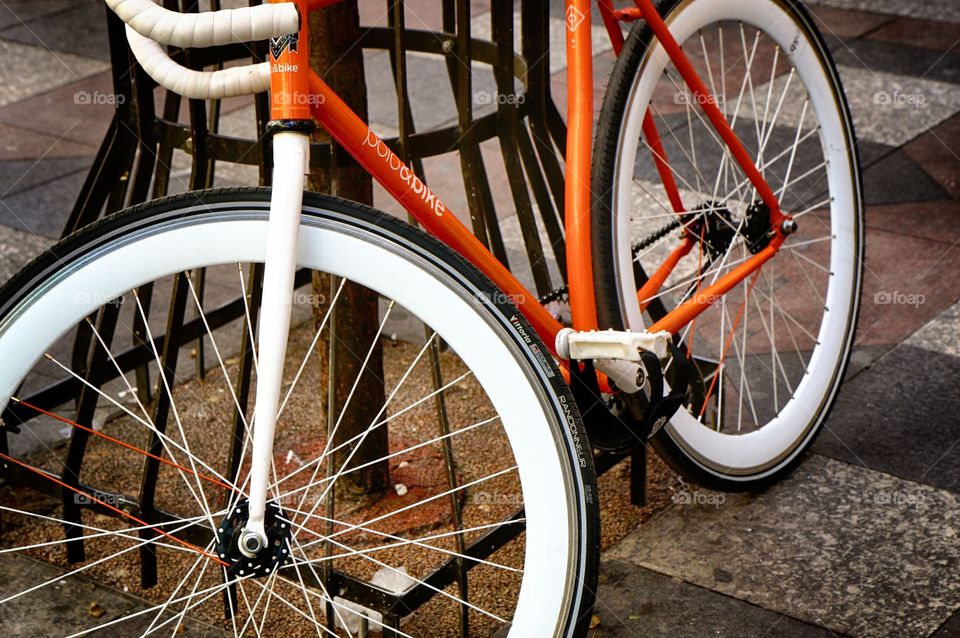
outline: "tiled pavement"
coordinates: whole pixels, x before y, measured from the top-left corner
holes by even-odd
[[[717,497],[678,485],[679,501],[605,555],[595,636],[667,635],[672,636],[960,636],[960,508],[960,304],[960,54],[960,4],[955,0],[820,0],[813,10],[831,44],[851,102],[861,143],[867,201],[867,276],[855,360],[826,429],[805,464],[786,481],[761,495]],[[4,279],[58,236],[112,113],[102,0],[0,0],[0,197],[0,279]],[[452,100],[436,61],[414,60],[414,114],[423,129],[447,122]],[[374,126],[388,132],[396,119],[386,55],[373,54],[366,60]],[[431,183],[456,211],[467,209],[456,163],[442,156],[426,162]],[[435,0],[408,1],[408,23],[415,28],[436,28]],[[223,128],[253,134],[249,107],[240,100],[228,104]],[[383,22],[383,2],[360,0],[364,23]],[[250,170],[219,171],[222,184],[251,183],[256,177]],[[516,224],[507,190],[498,188],[498,209],[508,227]],[[562,96],[565,86],[562,56],[555,56],[553,86]],[[611,67],[612,53],[600,50],[595,61],[599,79]],[[179,157],[172,182],[183,190],[188,167]],[[397,210],[380,192],[377,206]],[[478,35],[487,26],[482,14],[474,22]],[[478,75],[478,90],[491,85],[491,78]],[[502,175],[491,161],[491,178],[503,181]],[[483,150],[493,159],[500,153],[494,145]],[[908,298],[919,303],[881,303]]]

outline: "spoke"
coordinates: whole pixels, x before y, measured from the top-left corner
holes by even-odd
[[[367,427],[359,438],[359,441],[345,461],[341,465],[339,472],[335,474],[333,478],[324,489],[320,497],[316,499],[310,511],[312,514],[323,503],[328,491],[342,474],[355,452],[359,449],[366,437],[374,428],[377,420],[381,418],[390,404],[431,344],[436,336],[435,332],[426,342],[389,395],[385,400],[383,405],[374,418],[372,423]],[[323,452],[320,456],[320,460],[325,459],[330,453],[330,446],[333,439],[332,435],[327,438]],[[314,483],[322,465],[318,462],[309,482]],[[304,505],[308,492],[304,492],[298,505],[298,509]]]
[[[130,613],[110,621],[95,626],[70,635],[68,638],[79,638],[86,635],[103,630],[104,628],[113,626],[150,613],[165,604],[176,604],[190,598],[186,595],[175,600],[157,604],[146,609]],[[236,580],[230,582],[220,583],[197,592],[196,596],[205,596],[191,605],[191,608],[195,608],[202,604],[207,600],[218,594]],[[172,619],[169,619],[157,627],[158,629],[172,621]]]
[[[143,322],[144,328],[158,367],[158,373],[168,397],[171,410],[192,469],[197,473],[196,466],[179,414],[173,395],[172,390],[162,363],[145,313],[136,290],[133,291],[137,307]],[[198,503],[203,507],[203,511],[207,513],[211,527],[217,527],[210,513],[211,509],[207,502],[206,495],[198,478],[197,485],[200,496]]]
[[[340,283],[322,320],[314,335],[303,359],[300,364],[296,373],[285,396],[278,409],[278,419],[283,412],[303,372],[308,364],[310,358],[313,353],[324,329],[333,313],[347,281],[347,278],[340,278]]]
[[[153,423],[143,419],[118,402],[112,397],[90,383],[67,366],[60,362],[50,354],[46,353],[45,358],[67,373],[86,387],[97,393],[101,397],[119,409],[158,436],[166,452],[173,459],[177,459],[167,444],[168,444],[189,455],[188,451],[180,444],[157,429]],[[218,480],[236,490],[236,486],[200,459],[196,459],[198,463]],[[187,487],[192,491],[192,484],[184,477]],[[50,417],[61,419],[50,414]]]
[[[323,583],[323,579],[319,576],[313,566],[306,561],[306,555],[297,538],[292,536],[291,539],[303,556],[305,560],[301,562],[294,562],[294,570],[301,587],[312,621],[318,630],[316,634],[321,635],[319,629],[323,629],[331,635],[336,636],[336,634],[318,622],[311,602],[306,592],[307,588],[304,582],[299,565],[305,564],[313,575],[315,580],[320,586],[325,597],[332,600],[328,590]],[[347,631],[349,637],[354,636],[349,630],[346,623],[337,608],[331,606],[333,610],[339,625]],[[293,558],[293,549],[291,546],[291,558]]]
[[[157,612],[147,629],[141,636],[141,638],[150,634],[156,624],[169,607],[172,600],[186,583],[193,572],[200,564],[203,557],[201,556],[196,559],[162,607]],[[197,589],[205,572],[208,563],[204,563],[197,578],[194,583],[182,613],[185,614],[189,606],[189,602],[196,594]],[[178,620],[174,634],[175,636],[182,622]],[[212,542],[207,547],[208,551],[212,545]],[[181,619],[184,616],[180,615]]]
[[[83,540],[89,540],[109,536],[124,538],[139,543],[142,539],[130,533],[143,530],[188,522],[196,523],[206,519],[204,515],[149,525],[126,527],[122,530],[110,530],[54,517],[0,505],[0,510],[23,516],[45,520],[63,525],[69,525],[88,530],[94,530],[95,533],[83,535]],[[29,545],[0,549],[0,554],[13,553],[18,553],[33,549],[58,545],[70,542],[76,539],[64,538],[59,540],[41,542]],[[194,553],[193,550],[174,544],[170,544],[155,540],[154,545],[183,552]],[[218,513],[222,515],[226,511]]]
[[[790,150],[790,155],[784,179],[780,190],[777,196],[777,200],[781,201],[785,192],[792,170],[795,158],[797,148],[801,142],[800,137],[803,130],[803,124],[809,104],[809,97],[805,98],[802,108],[800,119],[797,125],[797,129],[795,135],[794,143]]]
[[[432,585],[420,579],[415,578],[405,571],[399,569],[391,566],[371,556],[364,554],[360,554],[359,557],[375,564],[390,571],[407,577],[419,584],[420,586],[425,587],[459,604],[470,608],[479,613],[489,617],[505,625],[508,621],[471,603]],[[348,546],[338,541],[334,540],[332,536],[324,537],[311,530],[307,529],[305,530],[346,550],[351,550]],[[303,547],[311,545],[309,543]],[[321,541],[311,541],[314,542],[323,542]]]
[[[304,549],[323,541],[332,539],[362,527],[368,527],[373,524],[392,517],[398,514],[415,508],[436,500],[447,497],[458,492],[483,483],[519,469],[515,465],[489,475],[447,490],[411,504],[357,524],[350,524],[345,528],[327,536],[322,536],[320,541],[312,541],[305,544]],[[298,526],[302,529],[313,532],[304,526]]]
[[[382,538],[399,541],[391,544],[360,550],[352,550],[347,554],[338,554],[308,561],[310,563],[320,563],[355,555],[363,554],[403,546],[411,545],[431,550],[470,562],[474,562],[487,565],[495,568],[523,574],[523,570],[478,558],[471,557],[462,553],[428,544],[422,541],[431,538],[443,538],[451,536],[458,536],[471,530],[486,528],[490,526],[483,526],[466,530],[441,534],[435,536],[418,539],[409,539],[361,525],[354,528],[358,531]],[[315,514],[309,514],[293,509],[297,513],[304,514],[308,518],[331,523],[338,526],[351,527],[350,523],[345,522]],[[498,526],[506,523],[501,522],[492,526]],[[304,528],[303,524],[297,527]],[[506,521],[510,523],[514,521]]]
[[[496,416],[453,431],[448,434],[396,451],[378,459],[367,462],[349,469],[343,473],[341,477],[379,463],[402,455],[420,448],[449,439],[456,435],[464,433],[499,420],[500,416]],[[331,477],[324,477],[312,483],[296,488],[284,493],[280,494],[279,499],[285,499],[301,491],[329,482]],[[282,483],[293,474],[281,479],[278,484]],[[318,461],[313,460],[308,465],[311,465]],[[305,465],[295,471],[303,469],[308,466]]]
[[[83,572],[98,565],[138,549],[142,546],[153,543],[154,539],[138,539],[133,546],[117,551],[112,554],[81,566],[10,596],[0,599],[0,605],[58,582]],[[156,530],[161,533],[177,540],[179,543],[193,548],[193,546],[171,535],[193,526],[196,523],[188,523],[168,533]],[[204,554],[202,556],[213,559],[217,558],[202,552],[197,547],[193,550]],[[147,526],[144,522],[140,524],[154,529],[158,526]]]

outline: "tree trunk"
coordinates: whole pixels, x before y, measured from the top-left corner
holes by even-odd
[[[328,424],[328,433],[339,417],[331,448],[362,433],[376,420],[385,400],[381,343],[375,344],[366,366],[362,365],[379,327],[378,296],[364,287],[348,282],[341,293],[332,318],[335,331],[333,362],[334,385],[332,407],[328,391],[331,349],[326,328],[318,342],[316,353],[320,361],[322,408],[324,414],[333,415],[333,422]],[[360,34],[357,0],[347,0],[310,14],[310,64],[362,119],[367,119],[367,101],[362,49],[356,44]],[[358,166],[338,167],[331,163],[311,172],[309,183],[312,190],[329,193],[361,203],[372,204],[372,178]],[[368,434],[355,452],[356,443],[346,446],[334,455],[333,468],[338,471],[350,457],[347,469],[387,456],[388,450],[387,427],[380,427]],[[389,487],[389,466],[385,461],[351,473],[338,480],[338,492],[358,494],[380,493]],[[313,279],[314,290],[320,303],[315,304],[315,321],[319,323],[326,314],[339,284],[326,274],[315,273]],[[319,127],[315,139],[329,142],[329,136]]]

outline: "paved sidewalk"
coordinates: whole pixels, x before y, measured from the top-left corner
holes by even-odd
[[[790,479],[759,495],[717,495],[676,484],[676,503],[605,555],[594,636],[960,636],[960,304],[960,22],[958,0],[819,0],[813,10],[829,40],[850,98],[860,140],[867,203],[867,273],[855,357],[836,407],[810,457]],[[0,282],[53,242],[61,230],[110,119],[113,108],[102,0],[0,0],[0,189]],[[443,124],[450,111],[435,104],[453,97],[433,94],[444,65],[438,61],[416,60],[414,112],[423,128]],[[386,53],[367,56],[372,118],[376,129],[387,133],[397,117]],[[457,163],[444,156],[425,162],[432,185],[454,210],[467,210]],[[250,103],[234,99],[225,104],[223,130],[236,134],[253,135]],[[436,0],[411,0],[408,19],[412,28],[437,28]],[[513,250],[521,250],[508,188],[500,188],[496,200]],[[255,170],[217,170],[221,185],[256,183]],[[383,1],[361,0],[364,23],[384,22]],[[174,164],[173,192],[185,189],[190,166],[181,155]],[[552,70],[561,101],[565,88],[563,56],[554,56]],[[612,65],[612,52],[600,48],[595,62],[599,78]],[[554,40],[562,36],[562,6],[553,0]],[[378,191],[376,205],[395,212],[397,208]],[[493,84],[488,74],[478,73],[478,91]],[[487,21],[477,16],[478,38]],[[493,169],[490,176],[505,183],[505,176]]]

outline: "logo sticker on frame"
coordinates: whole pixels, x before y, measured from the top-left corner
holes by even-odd
[[[295,33],[275,38],[270,39],[270,48],[271,56],[277,61],[284,51],[288,49],[292,52],[298,52],[299,34]]]

